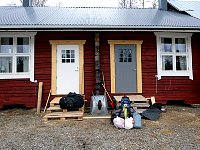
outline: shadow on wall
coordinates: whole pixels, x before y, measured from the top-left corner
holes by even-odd
[[[186,106],[185,101],[183,100],[168,100],[166,104],[167,105],[173,105]]]
[[[3,110],[16,109],[27,109],[25,105],[23,104],[18,104],[14,105],[5,105],[0,109]]]

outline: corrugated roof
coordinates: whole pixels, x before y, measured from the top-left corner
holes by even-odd
[[[168,0],[169,5],[170,4],[175,8],[180,11],[183,11],[187,13],[192,16],[197,18],[200,19],[200,1],[186,1],[172,0]]]
[[[167,29],[200,29],[200,20],[187,15],[175,12],[158,10],[156,9],[130,9],[108,8],[71,8],[49,7],[0,7],[0,29],[12,28],[19,29],[36,29],[34,28],[43,29],[77,29],[113,29]]]

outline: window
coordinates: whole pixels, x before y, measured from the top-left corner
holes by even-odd
[[[30,78],[31,81],[34,81],[34,37],[35,33],[31,32],[23,33],[19,32],[11,33],[0,32],[0,79],[7,79],[26,78]]]
[[[62,50],[62,63],[75,63],[75,50]]]
[[[130,49],[120,49],[119,58],[119,62],[132,62],[132,50]]]
[[[186,33],[158,33],[158,32],[154,34],[157,36],[157,71],[158,79],[161,79],[162,76],[189,76],[190,79],[193,79],[192,66],[192,61],[191,42],[191,38],[192,34]]]

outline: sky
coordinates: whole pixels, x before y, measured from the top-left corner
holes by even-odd
[[[118,7],[119,5],[119,0],[47,0],[46,6],[53,6],[70,7]],[[0,6],[7,6],[11,5],[20,6],[21,4],[20,0],[0,0]],[[149,4],[150,6],[152,2],[151,2],[152,0],[144,0],[147,1],[146,3],[147,7]]]
[[[46,5],[47,6],[54,6],[71,7],[90,7],[88,6],[95,7],[118,7],[118,0],[47,0]],[[21,3],[20,0],[0,0],[0,6],[6,6],[16,4],[17,6],[22,4]]]
[[[118,7],[119,1],[120,0],[47,0],[46,6],[53,6],[70,7]],[[20,0],[0,0],[0,6],[20,6],[21,4]],[[146,7],[151,6],[152,2],[152,0],[144,0],[146,1],[145,6]],[[200,0],[196,0],[198,1]]]

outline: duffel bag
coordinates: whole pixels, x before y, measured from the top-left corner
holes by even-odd
[[[67,96],[62,97],[59,102],[59,104],[62,110],[63,109],[75,108],[79,108],[83,107],[84,103],[84,100],[82,95],[70,92]]]

